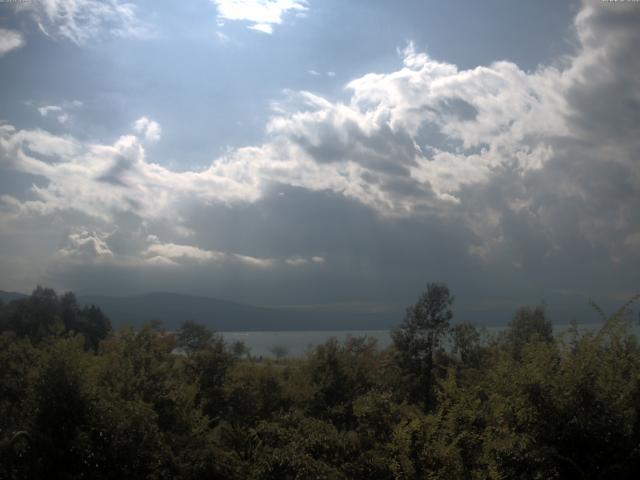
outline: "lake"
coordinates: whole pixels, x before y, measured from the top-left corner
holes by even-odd
[[[388,330],[365,330],[363,331],[286,331],[264,332],[219,332],[226,342],[243,341],[250,350],[252,356],[274,357],[271,351],[274,347],[283,347],[287,352],[287,356],[304,356],[309,350],[333,337],[343,341],[350,337],[360,337],[367,336],[377,340],[379,348],[383,349],[390,345],[391,339]]]
[[[333,337],[343,341],[350,337],[369,337],[377,340],[378,348],[383,349],[391,344],[390,330],[356,330],[354,331],[285,331],[227,332],[219,332],[228,343],[240,340],[250,349],[250,354],[255,357],[275,357],[271,350],[275,347],[281,347],[285,349],[288,357],[297,357],[304,356],[309,350]],[[579,324],[579,330],[597,329],[602,326],[602,323]],[[483,327],[487,334],[494,334],[504,330],[505,326]],[[569,325],[554,325],[554,332],[559,333],[568,329]],[[634,322],[633,327],[636,334],[640,333],[638,325]]]

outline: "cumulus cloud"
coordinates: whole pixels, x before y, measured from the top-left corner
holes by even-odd
[[[81,143],[71,137],[55,135],[41,129],[31,130],[16,130],[13,126],[6,124],[0,124],[0,158],[3,164],[18,169],[46,177],[52,170],[52,162],[57,161],[64,162],[70,157],[74,155],[82,148]]]
[[[346,88],[352,93],[349,103],[336,103],[308,92],[292,93],[287,104],[280,105],[278,114],[271,119],[267,128],[272,137],[301,152],[315,166],[307,168],[309,182],[300,186],[336,189],[389,214],[409,214],[417,209],[434,207],[441,202],[458,202],[457,193],[462,186],[487,181],[495,168],[513,164],[522,172],[540,168],[550,157],[552,150],[549,140],[567,131],[561,95],[556,90],[562,83],[561,73],[551,68],[528,75],[512,63],[503,62],[466,71],[416,52],[411,44],[403,51],[404,69],[388,74],[368,74],[349,83]],[[316,184],[320,176],[311,175],[314,169],[322,172],[323,184]]]
[[[74,260],[86,262],[107,260],[113,258],[113,254],[104,239],[99,235],[94,232],[84,231],[80,231],[69,235],[65,246],[58,251],[58,255]]]
[[[287,101],[279,104],[267,126],[268,141],[259,146],[236,149],[215,161],[205,171],[177,173],[147,161],[143,146],[135,136],[124,135],[112,145],[86,145],[80,155],[61,159],[60,171],[73,167],[85,171],[85,177],[115,185],[132,187],[125,191],[105,191],[101,201],[106,211],[114,199],[119,199],[123,209],[135,206],[145,215],[180,202],[181,198],[189,197],[208,202],[253,202],[259,200],[270,185],[280,183],[313,190],[330,190],[357,200],[385,215],[413,215],[419,212],[437,212],[460,203],[460,192],[466,186],[488,183],[498,169],[512,169],[521,177],[544,166],[554,155],[555,139],[568,135],[566,98],[562,96],[570,83],[570,73],[545,68],[529,75],[508,61],[461,72],[456,66],[433,59],[409,45],[402,53],[404,68],[388,74],[368,74],[347,84],[351,97],[348,103],[334,102],[307,92],[290,93]],[[148,142],[159,141],[162,129],[155,121],[143,116],[133,123],[133,130]],[[4,141],[16,143],[16,136],[34,136],[34,132],[7,132]],[[35,160],[23,151],[24,160],[32,165]],[[65,196],[63,188],[55,196]]]
[[[77,44],[85,44],[92,40],[98,39],[106,36],[123,37],[145,37],[151,34],[151,28],[139,19],[137,12],[137,8],[134,4],[115,0],[107,2],[96,0],[33,0],[19,4],[19,8],[24,9],[30,12],[42,32],[53,37],[65,38]]]
[[[347,84],[351,97],[347,103],[334,102],[307,92],[290,93],[288,101],[279,104],[267,127],[269,141],[259,146],[240,148],[218,159],[206,171],[177,173],[146,161],[143,147],[132,137],[124,136],[112,146],[89,145],[88,159],[66,158],[69,164],[79,163],[102,171],[109,165],[107,176],[121,184],[129,174],[136,184],[146,186],[137,201],[139,205],[148,204],[143,195],[159,191],[167,198],[193,194],[204,201],[257,201],[270,183],[282,183],[315,190],[328,189],[358,200],[384,214],[408,215],[427,210],[435,211],[460,202],[460,192],[465,186],[489,183],[497,171],[508,169],[521,178],[544,167],[556,154],[562,138],[582,136],[575,131],[572,98],[589,89],[581,84],[586,69],[602,66],[602,60],[592,53],[591,45],[585,44],[569,68],[563,71],[545,67],[528,74],[512,63],[502,62],[461,71],[454,65],[433,59],[410,44],[402,52],[404,68],[385,74],[368,74]],[[134,130],[149,142],[160,140],[161,128],[155,121],[143,116],[133,124]],[[251,9],[252,2],[242,2],[234,7],[220,7],[227,14]],[[577,20],[578,31],[586,30],[584,10]],[[12,132],[4,141],[20,136],[33,136],[35,132]],[[611,52],[619,43],[605,41]],[[584,42],[588,42],[588,33],[579,33]]]
[[[134,122],[133,126],[134,130],[142,135],[147,141],[152,142],[156,142],[160,140],[161,136],[161,129],[160,125],[156,122],[145,117],[142,117]]]
[[[292,12],[303,12],[308,9],[306,0],[211,0],[217,7],[217,17],[219,22],[226,21],[243,21],[251,23],[248,28],[268,34],[273,33],[273,25],[277,25],[281,24],[285,15]]]
[[[230,150],[204,170],[175,172],[148,159],[144,142],[160,139],[160,126],[145,116],[133,123],[134,135],[125,133],[111,144],[94,144],[37,130],[21,130],[6,124],[0,126],[0,157],[4,167],[45,178],[47,184],[33,187],[28,201],[3,196],[3,204],[13,217],[77,211],[103,229],[124,222],[138,240],[130,256],[158,264],[234,264],[261,268],[286,267],[298,272],[309,266],[343,268],[345,278],[354,268],[368,276],[403,265],[410,270],[422,246],[406,240],[407,251],[397,252],[398,231],[413,233],[448,258],[459,258],[474,265],[495,265],[528,279],[546,280],[559,288],[570,276],[588,284],[590,278],[617,278],[630,283],[634,275],[624,260],[638,261],[634,250],[640,225],[637,214],[640,209],[640,107],[640,61],[634,53],[640,34],[637,30],[640,12],[636,7],[587,2],[575,21],[578,50],[559,67],[544,66],[527,73],[511,62],[499,62],[466,70],[433,58],[409,44],[400,51],[402,65],[394,72],[368,74],[347,83],[347,101],[336,101],[307,92],[289,92],[275,106],[263,144]],[[329,238],[330,232],[307,226],[306,251],[297,244],[277,255],[261,251],[257,240],[242,249],[219,244],[226,234],[209,218],[229,212],[225,226],[237,224],[240,213],[255,207],[253,221],[281,208],[288,209],[289,223],[264,223],[264,230],[296,231],[304,216],[292,217],[294,208],[312,210],[317,207],[287,197],[298,191],[332,205],[335,211],[361,206],[334,229],[350,233],[354,245],[367,244],[369,259],[351,260],[346,253],[337,261],[325,262],[326,253],[339,242],[314,243],[314,238]],[[274,16],[242,14],[260,2],[218,2],[220,18],[277,25],[286,9]],[[368,215],[380,219],[357,230],[349,227]],[[366,243],[377,237],[387,239],[382,247]],[[387,233],[385,225],[397,225],[402,222],[395,234]],[[156,234],[163,241],[140,240]],[[272,194],[287,191],[283,198]]]
[[[25,43],[24,38],[21,33],[16,31],[0,28],[0,57],[11,51],[18,48],[22,47]]]

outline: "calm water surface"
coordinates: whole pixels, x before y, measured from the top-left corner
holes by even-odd
[[[343,341],[350,337],[370,337],[377,340],[379,348],[386,348],[392,342],[388,330],[366,330],[364,331],[287,331],[265,332],[220,332],[226,342],[243,341],[250,350],[252,356],[274,357],[271,351],[274,347],[283,347],[287,352],[287,356],[304,356],[309,350],[333,337]]]
[[[383,349],[391,344],[390,332],[386,330],[359,330],[354,331],[287,331],[265,332],[219,332],[228,343],[240,340],[250,349],[251,356],[274,357],[272,349],[276,347],[281,347],[285,349],[288,356],[304,356],[309,350],[333,337],[343,341],[350,337],[369,337],[377,340],[378,348]],[[506,327],[485,327],[484,331],[489,335],[498,333]],[[598,329],[603,324],[583,324],[578,326],[581,330]],[[559,333],[568,329],[570,325],[554,325],[554,333]],[[634,328],[636,334],[640,333],[640,329],[635,323]]]

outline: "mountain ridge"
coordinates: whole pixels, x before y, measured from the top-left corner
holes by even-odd
[[[109,317],[114,328],[131,327],[138,328],[151,321],[160,321],[165,328],[172,330],[177,329],[185,320],[193,320],[206,326],[215,331],[279,331],[364,330],[387,329],[396,323],[395,315],[384,313],[355,312],[341,309],[330,311],[285,308],[263,307],[215,298],[169,292],[150,292],[142,294],[129,296],[87,295],[77,295],[78,303],[82,305],[96,305]],[[16,292],[0,292],[0,299],[6,302],[29,296]]]

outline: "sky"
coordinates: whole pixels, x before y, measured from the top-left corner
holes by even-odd
[[[397,317],[431,281],[445,281],[454,293],[460,319],[489,323],[506,319],[519,306],[544,302],[561,322],[582,309],[590,298],[607,305],[620,305],[640,288],[640,3],[584,0],[485,1],[298,0],[109,0],[0,0],[0,290],[29,292],[38,284],[85,294],[128,295],[167,290],[261,305],[385,312]]]

